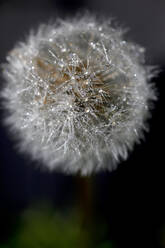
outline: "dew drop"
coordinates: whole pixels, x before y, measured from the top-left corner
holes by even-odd
[[[87,106],[87,108],[85,108],[85,112],[88,113],[90,112],[90,110]]]
[[[66,48],[62,48],[61,50],[62,52],[66,52]]]
[[[96,47],[96,43],[95,45],[92,41],[90,44],[93,49],[97,48]]]

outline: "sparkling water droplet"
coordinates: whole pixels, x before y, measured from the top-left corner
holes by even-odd
[[[95,49],[96,48],[96,44],[92,42],[90,44],[93,49]]]
[[[66,52],[66,48],[62,48],[61,50],[62,52]]]
[[[87,108],[85,108],[85,112],[88,113],[90,112],[90,110],[87,106]]]
[[[117,108],[116,107],[115,105],[111,105],[111,111],[113,111]]]
[[[71,80],[75,80],[75,76],[71,76]]]
[[[124,45],[126,44],[126,41],[122,41],[121,44]]]
[[[65,62],[61,61],[57,64],[61,67],[64,67],[64,63]]]

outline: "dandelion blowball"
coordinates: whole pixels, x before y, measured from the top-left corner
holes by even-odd
[[[147,82],[149,77],[148,67],[144,66],[144,50],[140,47],[123,39],[123,32],[119,29],[113,28],[109,22],[100,22],[93,18],[85,16],[80,19],[59,22],[55,24],[41,25],[36,32],[31,33],[26,41],[17,44],[7,57],[7,62],[4,66],[4,76],[7,81],[1,94],[4,100],[4,106],[9,111],[6,122],[19,138],[19,149],[30,154],[33,159],[41,161],[44,166],[51,170],[56,169],[71,173],[79,172],[84,175],[104,169],[113,170],[120,159],[126,159],[129,151],[141,139],[146,128],[146,121],[149,116],[149,102],[155,99],[155,95],[151,85]]]

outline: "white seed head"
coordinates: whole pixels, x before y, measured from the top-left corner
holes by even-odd
[[[36,32],[31,33],[26,41],[17,44],[7,57],[7,62],[4,66],[4,75],[6,82],[1,94],[4,106],[9,112],[6,122],[19,138],[19,149],[31,155],[33,159],[41,161],[45,168],[62,170],[68,173],[80,173],[84,175],[103,169],[113,170],[120,159],[126,159],[129,151],[141,139],[146,128],[146,121],[149,116],[150,101],[156,98],[152,85],[148,83],[149,73],[148,67],[144,65],[144,50],[135,44],[124,40],[122,29],[117,29],[105,21],[101,22],[92,17],[85,16],[81,18],[52,24],[41,25]]]

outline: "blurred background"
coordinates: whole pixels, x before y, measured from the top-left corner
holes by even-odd
[[[12,248],[17,247],[30,248],[73,247],[120,248],[124,247],[131,248],[141,247],[160,248],[165,247],[165,206],[164,202],[165,176],[163,151],[164,147],[164,101],[165,59],[165,0],[159,0],[40,0],[5,0],[1,0],[0,7],[0,63],[4,63],[7,52],[12,49],[16,41],[23,40],[31,28],[37,27],[39,24],[58,17],[74,16],[77,11],[87,10],[105,17],[116,17],[118,23],[129,28],[128,37],[146,48],[146,64],[159,66],[160,72],[158,76],[153,79],[158,90],[159,98],[150,121],[150,132],[146,134],[146,140],[140,145],[136,145],[128,160],[120,164],[117,170],[111,173],[103,172],[86,179],[69,176],[55,172],[51,173],[42,172],[35,167],[35,163],[30,161],[29,157],[17,154],[14,148],[14,143],[0,121],[0,224],[1,228],[0,235],[0,248]],[[0,108],[2,120],[3,112]],[[3,80],[0,74],[1,83]]]

